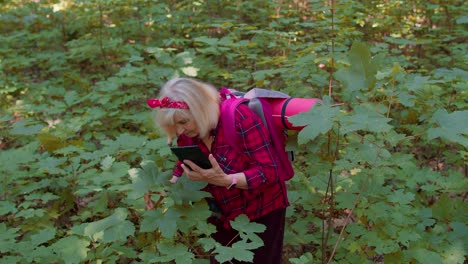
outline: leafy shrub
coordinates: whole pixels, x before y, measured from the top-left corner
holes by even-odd
[[[284,257],[286,263],[464,263],[467,238],[466,221],[466,171],[467,124],[466,98],[466,6],[460,1],[413,1],[411,6],[395,1],[223,1],[71,1],[14,1],[1,5],[0,128],[0,169],[2,176],[0,187],[0,258],[2,263],[26,263],[147,262],[206,263],[210,254],[221,261],[253,259],[250,250],[262,245],[257,235],[265,227],[251,223],[242,215],[232,223],[241,233],[241,240],[227,247],[220,246],[209,236],[216,230],[206,221],[210,214],[201,185],[183,178],[176,186],[168,183],[174,161],[163,136],[153,127],[150,114],[144,103],[169,78],[181,75],[196,77],[219,86],[229,86],[245,90],[256,86],[285,91],[294,96],[323,98],[324,104],[291,119],[295,124],[308,126],[299,133],[291,133],[291,147],[296,153],[296,175],[289,183],[291,206],[288,211]],[[145,211],[143,196],[151,192],[156,210]]]

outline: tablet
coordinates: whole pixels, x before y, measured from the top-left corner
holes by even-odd
[[[171,147],[171,151],[177,156],[180,161],[187,160],[189,160],[193,162],[203,169],[208,169],[212,167],[210,162],[209,160],[202,151],[197,145],[192,145],[194,146],[185,146]],[[189,165],[184,164],[187,166]]]

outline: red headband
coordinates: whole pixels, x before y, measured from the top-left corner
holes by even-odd
[[[150,108],[155,108],[157,107],[162,108],[166,108],[185,109],[189,109],[189,107],[186,102],[180,101],[169,101],[171,100],[167,97],[165,97],[161,100],[155,99],[149,99],[148,98],[147,103]]]

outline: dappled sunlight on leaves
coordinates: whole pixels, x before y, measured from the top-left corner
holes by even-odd
[[[467,159],[466,42],[466,5],[461,1],[363,1],[342,0],[338,1],[301,0],[273,1],[116,1],[36,1],[13,0],[0,3],[0,175],[0,259],[6,263],[206,263],[211,255],[221,261],[253,259],[252,249],[260,247],[262,243],[258,236],[265,228],[241,216],[231,223],[240,233],[240,240],[224,248],[210,237],[216,228],[206,220],[210,217],[204,183],[191,181],[183,175],[175,185],[169,182],[176,159],[170,152],[165,134],[155,127],[151,110],[146,105],[146,99],[154,96],[168,79],[179,76],[196,77],[220,87],[225,86],[244,91],[257,87],[283,91],[294,97],[320,98],[322,103],[289,119],[294,125],[306,127],[299,132],[289,131],[288,149],[294,150],[296,176],[287,182],[291,205],[287,211],[283,263],[465,263],[467,237],[466,222]]]

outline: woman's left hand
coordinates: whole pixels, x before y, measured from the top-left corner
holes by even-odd
[[[212,168],[208,169],[203,169],[198,166],[190,160],[184,160],[182,166],[183,169],[189,179],[195,181],[204,181],[213,184],[218,185],[222,185],[227,178],[227,174],[223,171],[214,157],[210,153],[209,158]]]

